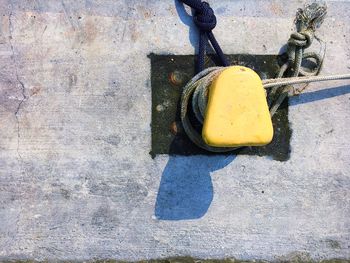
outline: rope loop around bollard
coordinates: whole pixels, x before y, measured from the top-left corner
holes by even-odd
[[[204,116],[203,111],[195,110],[203,107],[205,112],[207,98],[199,98],[202,96],[206,96],[206,94],[202,92],[198,92],[199,89],[208,90],[212,82],[226,67],[210,67],[194,76],[184,88],[181,99],[181,119],[183,127],[186,133],[191,140],[193,142],[199,147],[208,151],[215,152],[227,152],[235,150],[241,147],[232,148],[222,147],[213,147],[206,144],[202,138],[201,134],[194,128],[188,116],[189,105],[191,105],[197,119],[200,120],[204,120]],[[287,85],[326,81],[350,79],[350,74],[343,74],[341,75],[319,76],[291,77],[291,78],[268,79],[262,81],[263,87],[267,90],[276,87],[283,87]],[[271,118],[274,115],[281,102],[277,100],[276,103],[271,106],[270,111]],[[197,91],[198,95],[194,96]],[[199,105],[204,102],[206,104]]]
[[[208,3],[200,0],[179,0],[195,10],[193,19],[200,32],[199,41],[199,48],[197,66],[198,74],[192,78],[189,82],[183,89],[181,100],[181,119],[184,130],[190,139],[199,147],[211,152],[228,152],[239,148],[219,147],[208,146],[204,141],[200,133],[194,128],[189,119],[188,115],[189,105],[191,105],[196,118],[203,125],[208,98],[209,88],[212,82],[228,65],[227,61],[223,53],[212,32],[216,25],[216,18],[213,10]],[[314,52],[305,53],[305,49],[311,46],[315,38],[315,30],[322,24],[327,13],[327,6],[324,4],[312,3],[297,11],[295,22],[297,27],[297,31],[292,33],[288,41],[287,55],[288,59],[281,67],[275,79],[263,80],[263,86],[268,92],[269,97],[274,98],[278,91],[280,91],[276,100],[269,102],[271,118],[272,117],[289,93],[289,85],[319,81],[323,81],[345,79],[350,79],[350,74],[327,76],[317,77],[322,68],[324,55],[323,57]],[[206,45],[206,38],[209,40],[213,47],[219,59],[220,63],[223,67],[212,67],[204,70],[204,60]],[[301,64],[308,59],[313,59],[317,65],[312,69],[307,69]]]

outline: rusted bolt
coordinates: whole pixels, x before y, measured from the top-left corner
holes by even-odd
[[[174,135],[176,135],[182,132],[182,127],[181,123],[180,123],[176,121],[175,121],[171,123],[170,128],[170,132]]]
[[[182,86],[185,82],[186,78],[185,74],[184,74],[181,72],[176,70],[174,71],[169,75],[169,79],[171,83],[172,84],[176,86]]]
[[[159,112],[163,111],[164,110],[164,106],[160,104],[156,106],[156,110]]]

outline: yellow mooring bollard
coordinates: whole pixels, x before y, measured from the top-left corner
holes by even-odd
[[[256,72],[251,69],[241,66],[231,66],[221,72],[213,82],[209,88],[209,96],[202,132],[202,138],[209,146],[224,147],[261,146],[270,143],[273,137],[273,127],[266,98],[265,91],[260,78]]]

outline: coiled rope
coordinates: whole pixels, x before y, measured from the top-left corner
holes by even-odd
[[[188,105],[192,103],[192,108],[195,115],[198,120],[203,124],[207,102],[207,96],[211,83],[226,67],[210,67],[199,73],[191,79],[189,83],[184,87],[181,100],[181,120],[185,131],[189,138],[198,146],[206,150],[214,152],[229,152],[238,148],[217,147],[213,147],[206,144],[199,133],[197,131],[192,125],[188,116]],[[270,79],[264,80],[262,82],[265,89],[269,89],[275,87],[281,87],[287,85],[325,81],[350,79],[350,74],[343,74],[341,75],[319,76],[293,77],[289,78]],[[276,105],[279,105],[283,102],[277,100],[275,104],[270,109],[271,118],[277,110]]]
[[[281,67],[275,79],[271,79],[263,80],[263,86],[268,92],[268,96],[273,98],[279,92],[278,98],[274,101],[270,101],[270,115],[273,116],[279,107],[290,92],[290,85],[333,80],[350,79],[350,74],[335,75],[327,76],[317,76],[322,68],[323,58],[319,54],[312,52],[306,53],[303,51],[311,45],[315,36],[315,31],[322,23],[327,13],[327,6],[320,4],[314,3],[306,6],[304,9],[298,9],[295,22],[297,27],[297,32],[293,33],[288,41],[288,47],[287,51],[288,59]],[[216,19],[213,11],[210,7],[208,3],[197,0],[179,0],[195,9],[194,20],[200,31],[200,39],[198,59],[198,68],[202,70],[190,80],[183,90],[181,101],[181,120],[185,131],[189,138],[199,147],[212,152],[228,152],[238,148],[220,147],[213,147],[206,144],[198,132],[191,123],[188,116],[188,106],[191,102],[192,109],[199,122],[203,124],[208,98],[209,88],[214,79],[226,68],[224,67],[213,67],[203,70],[204,66],[204,52],[203,47],[205,48],[203,37],[206,34],[211,42],[222,64],[227,67],[227,63],[222,52],[211,31],[216,26]],[[316,63],[316,68],[308,70],[301,66],[304,59],[314,59]],[[296,93],[291,94],[296,96]],[[286,76],[290,78],[283,78]]]
[[[296,16],[295,23],[297,28],[297,32],[292,33],[288,42],[287,55],[288,59],[281,67],[276,77],[278,79],[285,77],[311,76],[315,76],[319,74],[322,68],[324,55],[323,57],[314,52],[305,53],[305,49],[311,46],[315,37],[315,31],[322,25],[327,13],[327,6],[324,4],[320,4],[315,2],[310,5],[306,5],[304,9],[298,9]],[[283,86],[277,99],[272,106],[273,101],[270,101],[269,105],[275,112],[290,92],[290,86]],[[307,59],[314,59],[316,63],[316,67],[312,70],[307,70],[302,67],[302,62]],[[282,86],[275,85],[273,89],[270,90],[269,97],[271,98],[275,97],[277,90]]]

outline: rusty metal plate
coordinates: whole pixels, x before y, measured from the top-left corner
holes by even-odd
[[[220,153],[211,153],[200,148],[191,142],[184,132],[180,120],[180,99],[182,88],[186,83],[194,74],[195,55],[162,55],[150,54],[151,66],[152,106],[152,148],[150,154],[154,157],[159,154],[180,155],[190,156],[191,155],[220,155]],[[274,160],[284,161],[289,159],[291,130],[289,126],[288,115],[288,100],[286,100],[274,116],[272,120],[274,127],[274,136],[273,140],[269,145],[262,147],[245,147],[238,150],[232,151],[231,154],[239,154],[265,156],[271,156]],[[276,55],[249,55],[238,54],[234,55],[226,55],[232,65],[242,65],[253,69],[263,78],[273,78],[278,70],[280,57]],[[206,66],[213,66],[215,62],[212,56],[208,56],[206,60]],[[197,128],[200,129],[200,125],[197,122]],[[197,121],[192,117],[193,123]],[[226,155],[231,153],[221,153]]]

